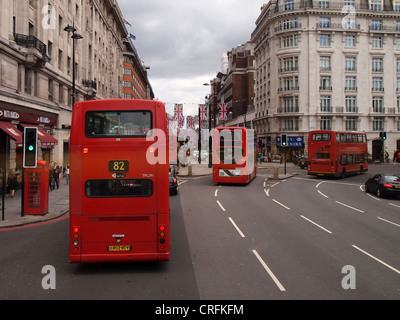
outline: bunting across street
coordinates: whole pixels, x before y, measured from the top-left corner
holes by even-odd
[[[178,121],[184,118],[183,113],[183,104],[175,104],[174,109],[174,120]]]

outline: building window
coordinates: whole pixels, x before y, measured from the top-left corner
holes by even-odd
[[[320,0],[319,3],[319,8],[326,9],[328,9],[330,7],[329,4],[329,0]]]
[[[345,91],[356,91],[357,89],[357,83],[356,76],[346,76],[345,79]]]
[[[299,123],[298,118],[284,118],[283,121],[283,125],[282,130],[285,131],[298,131],[299,129]]]
[[[280,64],[281,68],[280,71],[283,72],[294,71],[298,71],[298,57],[288,57],[290,58],[285,58],[280,60]]]
[[[394,9],[396,12],[400,12],[400,1],[396,0],[395,2],[394,0]]]
[[[383,0],[370,0],[370,9],[374,11],[381,11],[383,10],[382,1]]]
[[[49,79],[48,84],[48,99],[49,101],[53,101],[53,80]]]
[[[321,34],[320,37],[320,46],[330,46],[330,35],[326,34]]]
[[[372,72],[383,72],[383,58],[373,58],[372,61]]]
[[[285,0],[284,3],[284,7],[285,11],[288,10],[294,10],[294,0]]]
[[[28,69],[25,69],[25,80],[24,78],[25,86],[25,93],[27,94],[31,94],[32,92],[32,71]]]
[[[356,46],[356,36],[354,35],[346,35],[345,38],[345,47],[350,48],[355,48]]]
[[[323,71],[330,71],[331,69],[331,57],[329,56],[324,56],[320,57],[320,70]]]
[[[281,112],[284,113],[290,113],[299,112],[298,96],[288,96],[290,97],[285,97],[282,99],[281,100]]]
[[[298,35],[292,35],[288,36],[283,36],[281,39],[281,48],[285,48],[296,47],[298,46]]]
[[[384,91],[383,84],[383,78],[381,77],[373,77],[372,84],[372,91],[380,91],[378,92]]]
[[[346,120],[346,130],[349,131],[357,131],[357,117],[348,117]]]
[[[132,88],[132,83],[129,81],[123,81],[123,86],[126,87]]]
[[[373,131],[383,131],[384,129],[384,119],[381,117],[375,117],[373,120]]]
[[[62,70],[62,60],[63,54],[62,50],[59,50],[58,59],[58,69],[61,70]]]
[[[332,90],[331,83],[331,76],[321,76],[320,81],[320,90]]]
[[[331,103],[331,96],[321,96],[320,101],[321,112],[332,112]]]
[[[376,36],[372,37],[372,48],[377,49],[382,49],[383,47],[383,42],[382,37],[378,36],[379,37]]]
[[[372,102],[373,112],[378,113],[384,113],[383,98],[384,97],[379,96],[375,96],[374,98],[373,96]]]
[[[132,70],[127,68],[124,68],[123,73],[125,75],[132,75]]]
[[[351,113],[356,113],[358,112],[357,103],[357,97],[355,96],[346,96],[346,112]]]
[[[371,26],[371,30],[375,30],[373,31],[379,30],[383,30],[383,25],[382,20],[372,20]]]
[[[321,117],[320,125],[320,129],[323,130],[332,130],[332,121],[331,117]]]
[[[348,71],[356,71],[357,69],[357,58],[355,57],[346,57],[345,60],[345,70]]]

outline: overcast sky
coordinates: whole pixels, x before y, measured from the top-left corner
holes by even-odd
[[[134,43],[141,59],[145,65],[151,68],[148,72],[149,79],[156,97],[166,104],[167,112],[173,115],[173,103],[184,103],[184,115],[197,115],[197,105],[204,102],[204,97],[210,92],[210,88],[202,85],[209,82],[221,70],[222,58],[223,54],[235,47],[250,40],[251,34],[255,28],[255,22],[259,15],[261,6],[269,0],[132,0],[117,0],[124,17],[132,26],[126,25],[128,32],[136,36]]]

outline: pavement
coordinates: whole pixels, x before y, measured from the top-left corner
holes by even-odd
[[[56,219],[68,214],[69,212],[69,187],[66,183],[66,179],[64,177],[60,183],[60,188],[49,192],[49,206],[48,213],[41,215],[27,215],[21,216],[21,190],[17,190],[13,199],[7,192],[4,199],[4,219],[2,215],[2,205],[3,205],[0,194],[0,231],[5,229],[25,226],[44,222]],[[208,168],[208,164],[194,164],[190,166],[179,167],[178,177],[185,178],[207,176],[212,174],[212,168]],[[277,163],[259,163],[258,166],[259,172],[267,172],[267,176],[271,179],[284,179],[294,176],[290,174],[283,175],[285,165]],[[288,163],[286,168],[294,167],[293,163]],[[279,175],[276,175],[277,171],[279,168]]]

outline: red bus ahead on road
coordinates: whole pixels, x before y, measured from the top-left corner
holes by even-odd
[[[349,174],[360,173],[368,171],[368,160],[367,138],[365,133],[349,132],[323,131],[312,131],[309,133],[308,148],[308,175],[344,177]]]
[[[254,134],[254,130],[241,127],[220,127],[215,129],[213,140],[213,183],[238,183],[247,184],[255,178],[257,169]]]
[[[161,260],[169,260],[170,254],[168,151],[165,163],[150,164],[147,159],[147,152],[159,152],[150,146],[155,142],[145,138],[155,134],[153,129],[161,129],[166,135],[163,143],[160,138],[159,147],[168,150],[165,108],[162,103],[154,101],[132,100],[96,100],[76,103],[73,109],[70,145],[70,262],[107,262]]]

